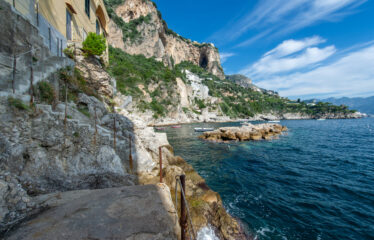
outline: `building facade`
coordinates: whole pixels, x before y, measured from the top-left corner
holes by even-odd
[[[109,19],[103,0],[4,0],[9,3],[32,24],[39,29],[40,34],[43,38],[45,45],[48,46],[52,54],[58,56],[63,56],[63,50],[70,44],[78,44],[78,47],[85,39],[90,31],[107,36],[107,26]],[[104,58],[105,60],[107,57],[107,52]]]

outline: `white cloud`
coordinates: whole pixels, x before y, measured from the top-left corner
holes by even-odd
[[[276,48],[264,54],[260,60],[242,70],[241,73],[248,75],[254,78],[262,78],[273,74],[295,70],[306,67],[324,60],[333,55],[336,51],[335,46],[329,46],[322,48],[312,47],[326,41],[325,40],[317,36],[309,38],[306,38],[302,40],[287,40],[278,45]]]
[[[278,76],[274,76],[256,82],[260,87],[277,90],[282,96],[295,97],[307,97],[332,96],[336,97],[347,96],[366,96],[374,94],[374,43],[369,46],[346,54],[336,61],[324,66],[318,67],[312,70],[302,73],[293,73],[288,75]]]
[[[249,31],[253,31],[257,33],[253,37],[238,44],[237,47],[242,47],[252,44],[256,41],[270,35],[273,37],[283,35],[306,27],[321,21],[327,21],[338,20],[348,14],[352,13],[352,8],[353,10],[368,0],[290,0],[286,1],[282,0],[260,0],[254,9],[249,12],[240,19],[234,24],[226,26],[211,37],[215,40],[229,42],[237,39]]]
[[[233,56],[235,56],[235,54],[233,53],[220,53],[221,64],[222,63],[226,62],[227,59]]]
[[[283,42],[274,49],[266,53],[265,56],[272,55],[274,55],[278,57],[281,57],[289,55],[293,53],[295,53],[304,49],[307,47],[318,45],[318,44],[326,42],[326,40],[318,36],[313,36],[315,37],[306,38],[302,40],[296,40],[292,39],[283,41]]]

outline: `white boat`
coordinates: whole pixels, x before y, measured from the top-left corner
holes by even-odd
[[[194,128],[194,131],[197,132],[203,132],[212,131],[215,129],[213,128]]]
[[[272,120],[267,122],[271,123],[279,123],[281,121],[279,120]]]
[[[323,118],[319,118],[321,119],[317,119],[317,121],[322,121],[327,120]]]

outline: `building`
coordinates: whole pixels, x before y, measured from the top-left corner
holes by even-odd
[[[4,0],[9,3],[13,6],[13,7],[33,24],[39,30],[40,34],[43,38],[45,45],[48,46],[52,54],[58,56],[63,56],[63,50],[70,44],[76,44],[80,45],[85,39],[90,31],[107,36],[107,26],[109,19],[103,0]]]

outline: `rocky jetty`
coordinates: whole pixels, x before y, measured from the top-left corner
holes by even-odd
[[[249,140],[258,141],[263,139],[270,140],[275,138],[283,132],[288,130],[286,126],[284,126],[277,124],[262,124],[254,125],[248,123],[247,125],[240,127],[223,127],[213,131],[206,132],[198,138],[210,141],[218,142],[231,141],[251,141]]]

